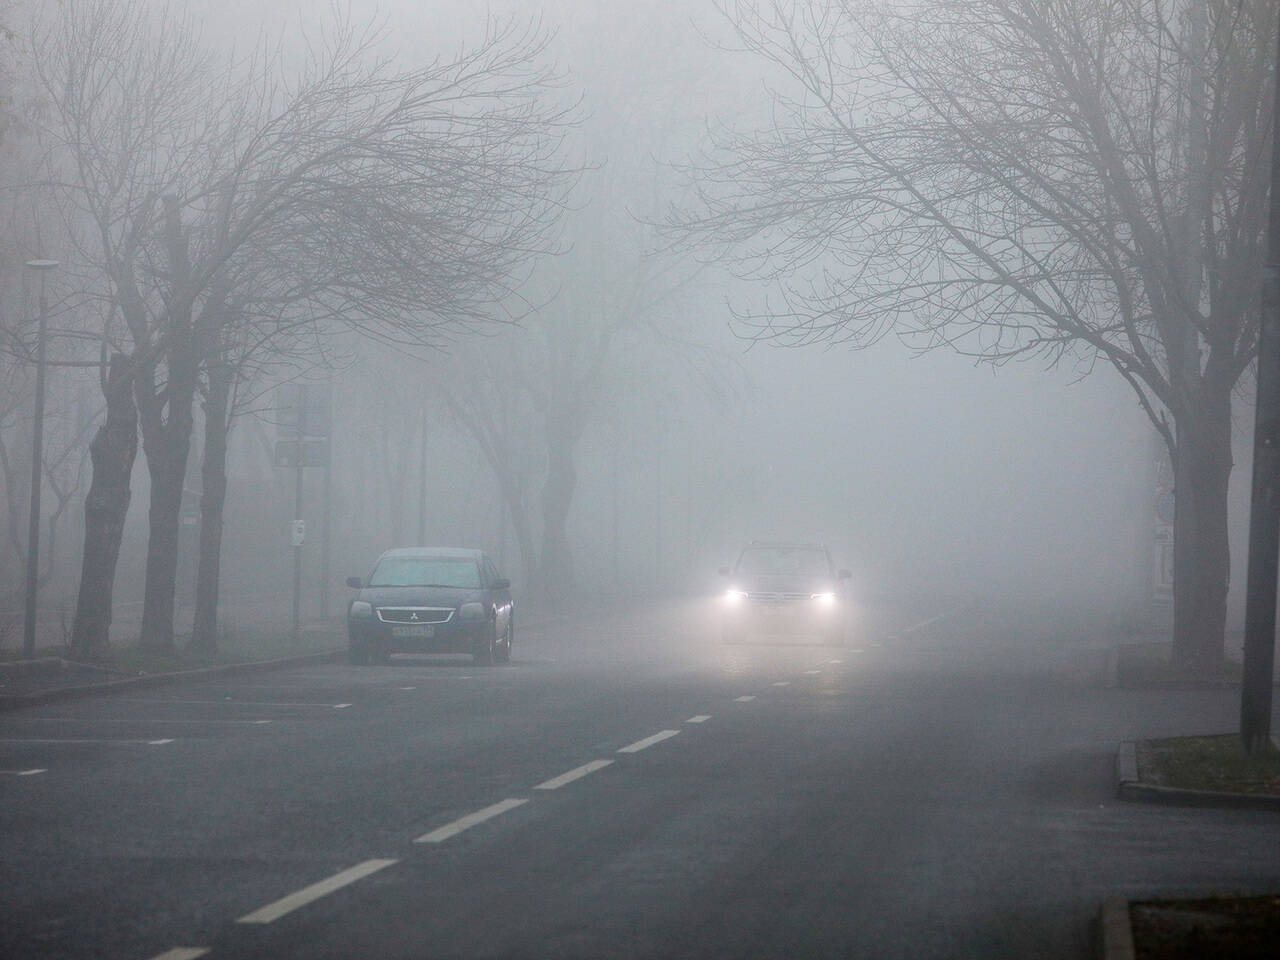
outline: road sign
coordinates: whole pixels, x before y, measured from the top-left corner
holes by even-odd
[[[330,442],[326,439],[308,439],[299,441],[300,440],[277,440],[275,446],[275,466],[285,468],[312,467],[327,467],[330,463]]]
[[[279,437],[288,439],[307,438],[328,438],[331,428],[331,391],[328,383],[312,384],[292,383],[280,385],[277,390],[275,418]]]
[[[301,546],[305,540],[305,520],[293,520],[291,524],[291,545],[297,547]]]

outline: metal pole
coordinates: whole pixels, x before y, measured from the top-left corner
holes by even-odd
[[[329,617],[330,569],[332,510],[332,430],[329,439],[329,462],[323,465],[323,524],[321,534],[320,578],[319,582],[320,596],[320,614],[322,619],[327,621]]]
[[[428,446],[428,405],[424,396],[420,435],[419,507],[418,513],[417,546],[425,546],[427,502],[427,468]]]
[[[298,384],[298,408],[295,480],[295,520],[302,520],[304,452],[306,433],[306,418],[307,388],[306,384]],[[294,639],[299,639],[301,632],[301,619],[300,615],[301,599],[302,543],[298,542],[293,547],[292,635]]]
[[[1273,144],[1268,235],[1268,249],[1259,337],[1256,409],[1246,604],[1246,615],[1240,721],[1240,734],[1245,750],[1252,753],[1266,749],[1270,740],[1277,595],[1277,566],[1280,555],[1280,143]],[[1280,118],[1280,82],[1274,91],[1273,117]],[[1280,39],[1278,35],[1276,64],[1280,64]]]
[[[43,427],[45,395],[47,322],[46,285],[46,272],[57,265],[57,261],[33,260],[25,265],[40,272],[39,312],[37,335],[37,360],[32,447],[32,459],[25,591],[23,656],[29,659],[34,656],[36,643],[39,543],[43,456]]]

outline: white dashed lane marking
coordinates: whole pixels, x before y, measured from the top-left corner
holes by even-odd
[[[24,777],[37,775],[47,772],[47,768],[34,768],[22,770],[0,770],[0,775],[7,775]]]
[[[776,687],[785,687],[790,685],[790,681],[778,681],[771,684]]]
[[[816,675],[820,675],[821,671],[817,669],[810,670],[804,671],[804,674],[809,676]]]
[[[237,922],[244,924],[266,924],[376,872],[396,863],[395,859],[375,859],[365,861],[351,868],[287,896],[240,918]]]
[[[750,702],[755,699],[755,695],[743,695],[735,698],[735,702]]]
[[[548,780],[534,787],[537,790],[554,790],[573,782],[612,764],[613,760],[594,760],[556,777]]]
[[[623,753],[636,753],[679,734],[679,730],[664,730],[628,745],[621,748],[616,752]]]
[[[695,715],[684,722],[689,723],[703,723],[711,719],[711,715]]]
[[[201,947],[197,948],[189,947],[179,947],[168,950],[164,953],[152,958],[152,960],[195,960],[211,952],[211,948]]]
[[[475,812],[417,838],[414,843],[440,843],[453,837],[472,827],[491,819],[527,803],[527,799],[517,799],[509,798]]]

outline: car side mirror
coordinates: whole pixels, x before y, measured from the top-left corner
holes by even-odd
[[[842,580],[845,579],[850,579],[852,575],[851,571],[847,569],[840,569],[837,574],[837,578]]]
[[[353,589],[361,589],[363,586],[363,582],[361,578],[357,577],[348,577],[345,582],[347,586]]]
[[[718,569],[718,574],[721,576],[728,577],[731,573],[731,569],[727,566],[723,566]]]
[[[491,589],[498,590],[509,590],[511,586],[511,581],[506,578],[498,578],[493,581],[491,585]]]

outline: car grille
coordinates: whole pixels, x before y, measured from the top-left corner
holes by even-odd
[[[805,593],[758,592],[749,592],[748,599],[753,602],[773,604],[783,604],[798,603],[808,601],[812,595]]]
[[[397,608],[381,607],[377,611],[379,621],[391,623],[444,623],[451,619],[455,609],[449,608],[402,607]]]

